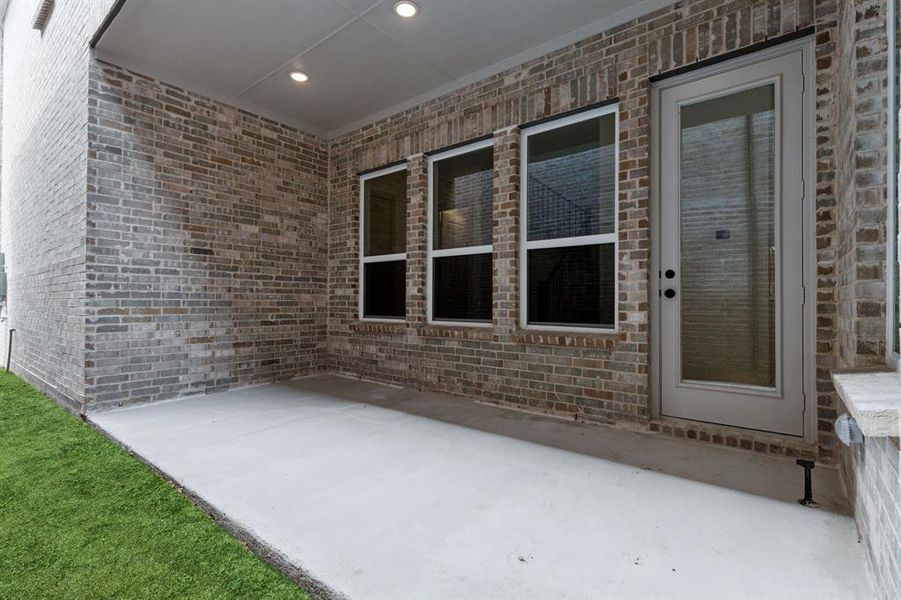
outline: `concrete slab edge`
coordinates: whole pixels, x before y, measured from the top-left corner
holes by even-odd
[[[168,473],[154,464],[140,453],[117,438],[103,427],[91,420],[89,415],[82,415],[84,422],[121,448],[149,467],[153,472],[166,481],[233,537],[259,558],[280,572],[296,584],[310,596],[311,600],[350,600],[348,596],[334,589],[311,575],[300,565],[268,544],[247,527],[235,521],[206,500],[191,488],[186,486]]]
[[[186,399],[199,396],[205,396],[273,385],[300,380],[329,373],[326,371],[316,370],[308,373],[304,373],[288,378],[275,379],[232,386],[212,387],[208,389],[192,391],[174,397],[145,400],[108,400],[79,405],[79,412],[87,415],[143,407],[147,406],[180,401]]]

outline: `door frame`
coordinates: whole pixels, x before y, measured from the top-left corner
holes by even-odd
[[[652,419],[663,419],[661,407],[661,346],[660,325],[661,321],[660,232],[660,103],[662,90],[677,86],[710,76],[724,73],[762,61],[801,51],[803,58],[803,91],[804,111],[802,127],[802,143],[805,149],[802,158],[802,263],[804,294],[805,299],[802,312],[803,349],[802,353],[804,401],[803,436],[767,433],[772,436],[799,439],[813,443],[817,440],[816,333],[816,190],[816,111],[814,37],[810,35],[802,38],[772,46],[713,64],[659,79],[650,84],[651,137],[650,170],[650,258],[649,285],[650,383],[649,394]],[[737,426],[721,425],[725,427],[739,428]]]

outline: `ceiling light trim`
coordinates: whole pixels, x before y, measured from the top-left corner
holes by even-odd
[[[393,10],[396,15],[404,19],[409,19],[415,17],[419,11],[418,6],[410,0],[397,0],[393,6]]]

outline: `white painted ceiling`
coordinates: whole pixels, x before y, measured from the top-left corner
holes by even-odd
[[[325,136],[334,136],[396,111],[447,92],[666,5],[674,0],[416,0],[420,12],[413,19],[402,19],[393,12],[394,0],[127,0],[95,47],[99,58]],[[299,85],[287,76],[293,69],[308,73],[310,81]]]

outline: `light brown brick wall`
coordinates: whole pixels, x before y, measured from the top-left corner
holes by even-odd
[[[88,108],[87,278],[85,375],[89,403],[129,403],[221,390],[243,385],[297,377],[324,368],[326,340],[327,145],[320,140],[295,129],[117,67],[95,62],[91,69]]]
[[[901,472],[898,467],[901,462],[901,449],[898,437],[866,438],[864,443],[845,449],[843,471],[858,528],[868,559],[876,596],[880,600],[890,600],[901,597],[901,521]]]
[[[838,129],[837,155],[843,158],[836,165],[836,226],[835,245],[837,366],[854,367],[885,364],[885,307],[886,289],[884,279],[887,237],[886,224],[886,153],[887,41],[885,0],[853,0],[839,3],[838,68],[836,82],[836,122],[845,125]]]
[[[884,366],[886,290],[884,276],[887,239],[887,163],[886,150],[888,38],[886,26],[887,0],[849,0],[839,3],[835,97],[837,130],[836,147],[836,179],[835,229],[833,236],[835,259],[835,367]],[[876,598],[887,599],[901,597],[901,483],[898,438],[867,438],[863,444],[841,449],[842,469],[860,534],[869,560]]]
[[[330,171],[329,322],[329,368],[363,377],[474,396],[538,411],[552,412],[590,421],[628,423],[686,437],[774,453],[814,455],[828,462],[834,444],[830,426],[837,410],[827,370],[833,366],[833,154],[836,1],[790,0],[689,0],[649,15],[340,137],[332,142]],[[651,423],[648,393],[649,173],[649,77],[808,27],[816,27],[817,86],[818,360],[819,445],[814,447],[690,424]],[[616,97],[620,100],[619,300],[620,331],[614,334],[560,335],[525,332],[518,329],[518,142],[517,125]],[[430,326],[425,323],[425,175],[419,154],[496,132],[494,321],[491,330]],[[370,324],[357,321],[358,238],[358,172],[410,157],[408,228],[408,314],[406,324]]]
[[[73,408],[85,398],[84,358],[85,208],[87,83],[90,55],[87,42],[114,0],[73,0],[57,2],[42,32],[31,28],[38,3],[31,0],[11,0],[3,22],[2,75],[2,174],[0,251],[5,252],[8,275],[9,319],[0,330],[0,354],[5,365],[9,328],[15,328],[11,369],[62,403]]]

